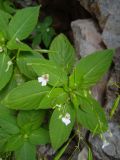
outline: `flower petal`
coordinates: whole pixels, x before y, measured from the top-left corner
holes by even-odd
[[[44,81],[43,77],[38,77],[38,82],[40,82],[40,83]]]
[[[62,121],[66,126],[70,124],[71,123],[70,119],[68,119],[64,117],[63,116]]]
[[[41,86],[46,86],[47,85],[47,81],[45,80],[43,80],[41,84]]]

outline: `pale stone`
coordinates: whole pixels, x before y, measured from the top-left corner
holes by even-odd
[[[77,20],[72,22],[71,25],[73,32],[74,39],[75,45],[77,52],[77,54],[81,56],[82,57],[83,57],[91,53],[96,51],[97,50],[102,50],[103,48],[101,47],[101,43],[102,41],[100,33],[97,31],[97,27],[96,27],[94,22],[90,19],[87,19],[83,20]]]
[[[80,152],[78,156],[78,160],[87,160],[88,158],[87,159],[88,155],[88,149],[85,147],[84,147],[81,152]]]
[[[103,40],[107,48],[116,48],[120,47],[120,0],[79,0],[81,5],[89,12],[96,17],[101,28],[103,32],[102,35]]]

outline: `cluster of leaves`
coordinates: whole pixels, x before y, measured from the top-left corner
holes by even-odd
[[[93,98],[90,92],[91,87],[98,82],[108,69],[111,63],[113,54],[113,50],[106,50],[95,53],[83,58],[79,61],[76,62],[75,51],[73,47],[65,36],[61,34],[54,38],[48,51],[48,59],[45,58],[22,41],[27,38],[36,26],[39,13],[39,7],[30,7],[16,11],[15,16],[11,16],[5,12],[0,10],[0,84],[0,152],[7,152],[14,151],[16,160],[36,160],[36,145],[41,144],[51,143],[53,148],[57,150],[68,140],[75,123],[78,123],[88,129],[95,134],[99,134],[107,130],[107,121],[103,110],[99,103]],[[39,82],[37,78],[44,75],[49,75],[47,86],[42,86]],[[69,123],[65,123],[66,114],[69,115]],[[48,120],[48,124],[46,124],[46,115]],[[52,113],[48,114],[50,110]]]
[[[6,0],[0,0],[0,10],[2,10],[8,13],[12,14],[16,12],[16,10],[14,4],[13,5],[12,1]]]
[[[53,29],[52,24],[53,22],[52,17],[49,16],[45,18],[44,21],[38,23],[37,26],[34,31],[33,42],[32,44],[33,48],[37,46],[42,42],[44,43],[42,44],[44,44],[46,48],[48,48],[52,40],[56,33],[55,32],[54,27]]]

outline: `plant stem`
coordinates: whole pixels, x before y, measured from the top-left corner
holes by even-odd
[[[48,50],[44,49],[35,49],[34,51],[42,53],[55,53],[55,51]]]

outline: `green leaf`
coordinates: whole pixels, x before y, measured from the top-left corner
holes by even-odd
[[[53,20],[51,16],[47,16],[44,20],[43,22],[46,27],[50,26],[51,25],[52,25]]]
[[[27,65],[27,63],[28,63],[30,58],[41,58],[40,54],[35,53],[33,52],[34,53],[30,52],[22,52],[17,59],[17,64],[20,71],[20,72],[26,76],[31,79],[35,79],[37,76],[37,75],[33,69],[31,65]]]
[[[31,131],[39,128],[43,121],[45,116],[45,112],[41,110],[36,111],[32,110],[30,111],[20,111],[17,117],[17,123],[19,127],[29,133],[30,132],[31,134]]]
[[[28,37],[31,32],[32,32],[34,28],[37,23],[39,12],[39,7],[28,7],[24,9],[22,9],[17,11],[13,18],[11,20],[9,24],[9,32],[11,41],[15,40],[17,38],[21,40],[22,40]]]
[[[43,42],[46,47],[47,48],[48,48],[52,40],[55,35],[55,31],[53,27],[51,27],[52,23],[52,17],[47,17],[43,20],[45,21],[40,22],[37,26],[34,32],[35,32],[35,35],[33,37],[33,45],[35,46],[41,43],[42,40]]]
[[[32,47],[34,48],[38,46],[41,42],[42,38],[41,40],[42,36],[41,38],[41,33],[40,33],[36,35],[35,36],[32,43]]]
[[[65,35],[61,34],[56,37],[54,39],[51,44],[50,49],[51,51],[55,51],[55,53],[51,52],[49,55],[50,60],[51,60],[61,67],[66,71],[68,72],[66,73],[70,73],[71,70],[75,61],[75,51],[73,47],[68,40]]]
[[[10,60],[9,56],[4,53],[0,54],[0,90],[1,90],[6,86],[10,79],[12,74],[13,69],[13,65],[11,64],[8,68],[8,61],[10,61]]]
[[[35,80],[31,81],[29,81],[19,86],[14,89],[8,94],[4,100],[3,104],[4,103],[8,108],[14,109],[27,110],[36,109],[39,105],[44,96],[50,91],[50,88],[46,86],[41,86],[39,82]]]
[[[5,133],[7,132],[2,129],[4,128],[0,128],[0,153],[4,152],[5,150],[5,145],[8,140],[8,138],[11,136],[7,133]]]
[[[21,75],[18,69],[19,68],[14,68],[13,74],[9,82],[0,92],[0,100],[3,100],[6,96],[12,89],[25,82],[26,79]]]
[[[74,124],[75,119],[75,115],[74,111],[70,105],[65,105],[65,106],[63,105],[60,109],[58,108],[55,109],[50,120],[50,124],[49,128],[50,132],[50,137],[52,145],[52,147],[56,150],[61,147],[62,144],[68,140],[70,134]],[[71,123],[69,123],[66,127],[66,124],[62,122],[61,116],[63,117],[67,114],[65,113],[69,113],[70,115],[70,119]]]
[[[49,74],[49,80],[48,82],[50,85],[57,86],[65,85],[67,82],[67,76],[65,72],[59,67],[55,65],[56,64],[48,60],[43,59],[39,59],[39,61],[35,63],[34,62],[29,65],[32,65],[33,69],[34,69],[38,76],[41,76],[45,74]]]
[[[10,80],[8,84],[4,87],[5,88],[1,90],[3,91],[0,91],[0,100],[4,99],[5,97],[8,93],[10,91],[17,86],[17,83],[14,75],[13,75]]]
[[[81,59],[78,63],[74,69],[74,70],[71,76],[70,77],[70,87],[75,88],[75,87],[84,88],[88,88],[92,86],[98,82],[102,77],[108,69],[112,61],[113,54],[114,50],[110,49],[102,51],[98,51],[93,54],[87,56]]]
[[[13,75],[15,79],[17,86],[16,87],[21,85],[21,84],[25,83],[27,79],[25,79],[27,78],[23,76],[20,72],[17,66],[16,66],[14,70],[14,75]],[[15,88],[15,87],[14,86],[14,88]]]
[[[5,12],[1,10],[0,11],[0,30],[3,34],[6,39],[8,38],[8,20],[9,22],[10,15]]]
[[[42,34],[42,38],[43,42],[46,47],[47,48],[48,48],[55,34],[55,30],[51,27],[47,27],[49,28],[46,28],[44,32],[40,33]]]
[[[3,0],[0,0],[0,10],[3,10]]]
[[[86,128],[88,129],[95,134],[97,134],[105,132],[107,130],[108,126],[104,110],[102,108],[99,103],[95,100],[90,98],[81,97],[80,99],[79,97],[80,107],[77,111],[77,118],[78,122]]]
[[[49,133],[46,129],[41,128],[37,130],[34,130],[31,134],[29,138],[30,143],[35,145],[46,144],[50,142]]]
[[[9,50],[13,50],[26,51],[31,51],[32,53],[32,48],[28,47],[30,46],[22,42],[18,39],[14,40],[10,40],[9,42],[8,40],[7,47]]]
[[[14,151],[19,149],[23,144],[24,142],[22,136],[23,135],[18,134],[16,135],[14,135],[9,138],[7,143],[6,144],[5,148],[6,152],[10,151]]]
[[[19,133],[19,129],[16,122],[16,119],[12,112],[8,109],[0,104],[0,125],[4,131],[5,130],[7,133],[11,134],[15,134]]]
[[[15,13],[16,12],[15,5],[14,7],[13,2],[8,1],[10,0],[5,0],[3,4],[4,8],[5,11],[11,14]]]
[[[39,107],[37,108],[45,109],[50,108],[54,108],[57,103],[58,105],[61,104],[65,103],[67,101],[68,97],[67,93],[61,88],[53,88],[55,89],[51,89],[51,91],[47,94],[46,95],[42,100],[40,103]]]
[[[36,147],[28,142],[26,140],[26,143],[25,141],[23,145],[19,150],[15,151],[15,154],[16,160],[36,160]]]

